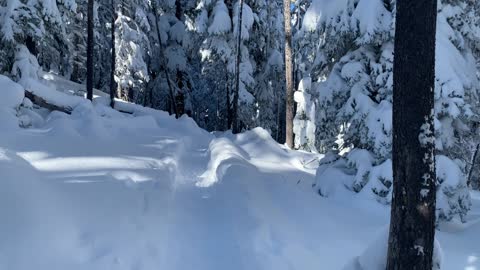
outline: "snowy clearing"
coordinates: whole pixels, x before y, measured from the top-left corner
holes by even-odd
[[[389,207],[350,194],[326,200],[312,190],[315,168],[306,169],[303,165],[316,157],[312,154],[288,151],[273,141],[263,129],[255,129],[240,135],[222,134],[213,135],[202,130],[189,118],[175,119],[162,112],[155,114],[123,115],[99,103],[94,106],[78,106],[71,115],[55,112],[48,115],[44,125],[38,128],[6,130],[0,134],[0,214],[4,221],[0,223],[0,269],[10,270],[31,269],[87,269],[91,270],[118,269],[206,269],[341,269],[386,230],[389,219]],[[480,193],[472,193],[474,204],[468,224],[444,227],[438,234],[444,253],[444,270],[480,270],[480,249],[476,241],[480,236]]]

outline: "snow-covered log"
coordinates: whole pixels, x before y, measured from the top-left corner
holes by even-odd
[[[72,114],[71,113],[73,109],[71,107],[67,106],[59,106],[52,103],[42,97],[37,95],[33,92],[28,90],[25,90],[25,96],[29,99],[35,104],[43,108],[45,108],[52,111],[54,110],[63,112],[68,114]]]

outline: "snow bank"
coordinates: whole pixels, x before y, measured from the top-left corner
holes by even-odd
[[[232,141],[226,138],[219,138],[213,140],[210,144],[208,152],[210,153],[209,163],[208,164],[207,169],[200,177],[200,181],[196,183],[198,187],[208,187],[218,182],[223,178],[227,171],[231,166],[237,165],[250,167],[250,164],[248,162],[248,154],[243,151],[232,143]]]
[[[24,97],[24,88],[20,85],[14,82],[7,77],[0,75],[0,87],[1,95],[0,104],[0,108],[7,108],[14,109],[18,108],[23,101]]]
[[[364,250],[362,254],[351,261],[342,269],[345,270],[385,270],[387,265],[388,242],[389,232],[388,227],[385,227],[378,235],[376,239],[370,243],[368,247]],[[443,257],[443,253],[442,249],[438,240],[435,240],[434,244],[433,265],[433,270],[440,270],[442,265]]]
[[[53,86],[48,86],[42,83],[35,79],[30,78],[26,78],[19,81],[19,82],[26,90],[39,97],[40,97],[49,103],[56,106],[64,108],[70,111],[74,109],[77,106],[83,103],[88,102],[85,98],[77,96],[70,95],[56,90]]]

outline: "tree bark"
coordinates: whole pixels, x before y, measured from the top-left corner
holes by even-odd
[[[94,69],[93,61],[94,53],[93,55],[94,47],[94,17],[93,19],[94,14],[93,9],[94,11],[94,0],[88,0],[87,21],[87,87],[87,99],[92,100],[93,98],[93,67]]]
[[[241,52],[242,30],[243,3],[245,2],[243,0],[239,0],[239,10],[237,40],[236,60],[235,79],[235,87],[233,99],[232,118],[232,130],[233,134],[241,132],[240,131],[238,116],[238,107],[240,87],[240,74]]]
[[[476,162],[478,155],[479,150],[480,152],[480,144],[477,144],[477,146],[472,159],[471,165],[468,176],[467,182],[467,186],[469,187],[478,188],[478,183],[473,184],[472,180],[473,174],[475,167]]]
[[[398,0],[397,5],[394,66],[393,105],[393,175],[394,179],[389,244],[388,249],[387,270],[431,270],[433,254],[435,230],[435,206],[436,194],[434,116],[435,48],[437,5],[437,0],[424,0],[420,1]]]
[[[293,149],[294,137],[293,131],[294,109],[294,95],[293,74],[292,51],[292,38],[291,21],[290,0],[284,0],[284,12],[285,44],[285,67],[286,89],[286,144],[289,148]]]
[[[111,0],[111,10],[112,14],[111,23],[111,64],[110,85],[110,105],[113,109],[114,107],[115,98],[116,92],[115,73],[116,61],[115,40],[115,27],[116,15],[115,0]]]

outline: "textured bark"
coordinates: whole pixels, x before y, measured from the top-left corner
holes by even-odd
[[[94,4],[94,0],[88,0],[87,23],[87,98],[91,101],[93,98],[93,69],[94,67],[93,62],[94,52],[93,54],[94,46],[94,20],[93,16]]]
[[[389,243],[387,265],[387,270],[432,270],[432,263],[435,229],[435,206],[436,194],[434,150],[435,146],[433,115],[434,105],[435,45],[437,6],[437,0],[424,0],[420,1],[398,0],[397,5],[394,68],[393,122],[393,174],[394,180]]]
[[[115,0],[111,0],[111,10],[112,14],[111,23],[111,64],[110,85],[110,105],[113,109],[114,107],[114,103],[116,92],[115,71],[116,63],[115,40],[115,27],[116,15]]]
[[[473,174],[475,167],[476,162],[480,148],[480,144],[477,144],[477,146],[472,159],[471,165],[468,176],[468,180],[467,184],[469,187],[473,187],[474,189],[478,189],[479,185],[478,181],[475,181],[475,184],[472,180]]]
[[[238,117],[238,107],[240,87],[240,74],[241,52],[242,28],[243,6],[243,0],[239,0],[239,10],[238,27],[238,31],[236,57],[235,81],[235,86],[233,98],[232,119],[232,133],[239,133],[240,129]]]
[[[294,136],[293,131],[294,109],[294,96],[293,74],[292,51],[292,38],[291,21],[290,0],[284,0],[284,13],[285,41],[285,67],[286,89],[286,143],[289,148],[293,149]]]

